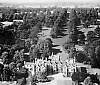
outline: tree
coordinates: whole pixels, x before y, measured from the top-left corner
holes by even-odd
[[[8,64],[12,61],[10,57],[8,52],[3,52],[1,57],[3,60],[3,64]]]
[[[75,47],[71,47],[69,54],[70,59],[71,58],[75,58],[76,56],[76,52],[77,54],[76,49]]]
[[[16,63],[20,62],[19,50],[18,52],[18,50],[16,51],[15,52],[13,59]]]
[[[53,43],[51,39],[52,38],[48,38],[44,39],[46,40],[52,44]]]
[[[83,26],[86,28],[88,28],[88,27],[90,24],[89,20],[86,20]]]
[[[45,43],[45,47],[48,48],[50,49],[48,50],[52,50],[52,48],[53,44],[51,43],[53,43],[51,39],[52,38],[46,38],[44,42]]]
[[[95,32],[93,31],[88,31],[87,36],[86,35],[88,43],[92,43],[94,40],[96,36],[95,37]]]
[[[24,56],[24,49],[22,49],[15,51],[15,53],[13,59],[16,64],[18,63],[22,63],[22,65],[25,59]]]
[[[82,31],[79,35],[78,33],[78,42],[79,42],[83,44],[85,43],[85,36],[83,32]]]
[[[69,42],[64,43],[63,47],[65,50],[66,51],[68,52],[66,53],[70,53],[70,50],[73,45],[72,46],[72,42],[69,41]],[[67,41],[68,41],[68,40],[67,39]]]
[[[17,29],[16,32],[17,36],[16,34],[17,38],[23,39],[27,39],[29,36],[31,27],[28,23],[26,24],[20,24]]]
[[[28,74],[28,69],[27,69],[23,67],[20,68],[20,69],[15,72],[15,75],[18,83],[18,80],[20,83],[20,79],[24,79],[25,80],[23,85],[27,84],[26,83],[26,79],[29,75]]]
[[[53,27],[54,23],[55,19],[54,21],[54,15],[45,15],[45,26],[49,27]]]
[[[54,25],[50,33],[52,37],[53,38],[57,38],[57,37],[59,34],[59,28],[57,24],[54,24]]]
[[[36,58],[44,58],[44,59],[49,57],[51,55],[52,49],[52,42],[50,38],[48,38],[44,40],[39,40],[36,46],[32,46],[34,47],[32,48],[30,54],[30,58],[32,61]]]
[[[94,41],[89,45],[95,48],[100,45],[100,39],[98,39]]]
[[[56,19],[54,23],[53,27],[51,31],[51,35],[53,38],[57,38],[57,36],[61,35],[61,31],[66,24],[67,20],[67,10],[61,10],[59,13],[59,14]]]
[[[27,81],[26,83],[26,79],[28,76],[28,70],[25,68],[24,67],[20,68],[16,73],[15,72],[17,80],[18,84],[19,85],[26,85]]]
[[[15,68],[16,68],[16,63],[15,62],[11,62],[9,65],[9,69],[12,70]]]
[[[74,82],[79,84],[79,82],[83,82],[84,80],[89,74],[84,73],[80,72],[74,72],[71,77],[72,78],[72,82],[73,80]]]
[[[68,23],[68,33],[70,33],[75,27],[76,29],[76,26],[74,22],[72,21],[68,21],[67,25]]]
[[[91,63],[92,68],[93,67],[97,67],[97,65],[98,67],[96,58],[95,47],[93,46],[89,46],[88,51],[88,56],[90,57]]]
[[[12,76],[12,72],[9,68],[8,66],[7,66],[3,68],[3,77],[4,81],[10,81],[10,79],[11,81],[10,76]]]
[[[48,80],[46,72],[38,72],[37,74],[36,72],[37,79],[39,82],[43,81],[41,82],[46,81]]]
[[[2,64],[0,64],[0,82],[2,79],[3,71],[4,65]]]
[[[30,54],[30,60],[32,63],[35,58],[40,58],[40,56],[39,49],[36,47],[35,47]]]
[[[91,81],[92,83],[96,83],[99,84],[100,82],[98,78],[97,74],[92,74],[90,75]]]
[[[84,53],[84,52],[79,51],[78,53],[77,51],[76,57],[75,57],[77,62],[83,63],[85,60],[86,62],[88,58],[87,57]]]
[[[33,44],[37,44],[38,38],[38,33],[39,33],[41,29],[41,25],[40,27],[36,26],[34,28],[33,26],[30,32],[29,38],[33,41]]]
[[[58,17],[57,18],[54,23],[54,24],[58,24],[59,28],[62,29],[66,24],[68,18],[67,15],[67,10],[66,9],[62,9],[59,13]]]
[[[13,45],[15,42],[15,37],[13,32],[9,30],[1,29],[0,30],[0,43],[4,45],[4,44],[9,45]]]
[[[69,16],[70,21],[76,25],[74,26],[76,26],[80,25],[80,21],[75,10],[73,9],[72,9]]]
[[[94,31],[97,36],[100,37],[100,29],[99,24]]]
[[[95,49],[96,57],[97,62],[99,69],[100,67],[100,63],[99,65],[100,59],[100,46],[97,46]]]
[[[77,44],[78,36],[78,31],[75,31],[75,29],[69,34],[69,38],[72,39],[73,44]]]

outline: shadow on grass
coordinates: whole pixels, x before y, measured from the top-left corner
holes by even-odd
[[[59,33],[59,35],[55,38],[62,38],[67,35],[69,35],[64,33]]]
[[[53,47],[56,47],[60,45],[58,45],[53,45]]]
[[[60,49],[53,48],[52,50],[55,56],[57,53],[61,53],[63,51],[60,51]]]
[[[68,29],[60,29],[61,32],[64,32]]]
[[[66,36],[66,34],[62,32],[61,33],[60,31],[59,36],[63,36],[61,37]]]
[[[88,28],[93,28],[93,26],[89,26]]]

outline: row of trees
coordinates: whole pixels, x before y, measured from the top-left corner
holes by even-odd
[[[57,36],[61,35],[61,29],[65,29],[62,27],[66,26],[68,19],[69,16],[67,12],[67,9],[63,9],[63,11],[62,9],[54,23],[51,31],[51,35],[53,38],[57,38]]]
[[[51,36],[55,38],[61,34],[61,29],[63,29],[63,27],[67,26],[69,34],[75,27],[76,29],[76,26],[83,25],[83,27],[87,28],[90,24],[96,24],[97,23],[98,13],[97,9],[73,9],[70,11],[70,15],[68,14],[67,9],[63,9],[58,15],[58,16],[53,25],[53,29],[51,31]]]

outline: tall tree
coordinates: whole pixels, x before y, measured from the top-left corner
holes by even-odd
[[[99,24],[94,31],[99,38],[100,36],[100,29]]]
[[[95,32],[93,31],[88,31],[86,38],[87,38],[88,43],[92,43],[95,39],[96,35],[95,37]]]
[[[78,32],[77,28],[75,28],[70,32],[69,37],[71,39],[72,39],[73,44],[77,44],[78,36],[79,30]]]
[[[80,25],[80,21],[75,10],[73,9],[72,9],[69,16],[70,21],[74,23],[76,27],[77,26]]]
[[[100,46],[97,46],[95,50],[97,63],[99,68],[100,68],[100,62],[99,64],[100,60]]]

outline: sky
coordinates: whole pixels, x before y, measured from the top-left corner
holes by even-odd
[[[94,0],[96,1],[92,0],[0,0],[0,2],[13,3],[26,3],[30,2],[35,3],[44,3],[45,1],[45,3],[58,2],[81,2],[82,3],[88,2],[92,3],[90,2],[94,3],[92,2],[98,2],[100,0]]]

